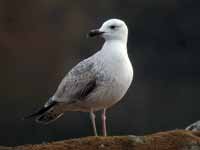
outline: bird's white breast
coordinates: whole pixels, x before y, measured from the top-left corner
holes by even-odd
[[[110,106],[117,102],[124,96],[128,89],[132,81],[133,77],[133,69],[130,61],[128,56],[126,47],[123,44],[119,43],[112,43],[108,45],[103,46],[101,60],[103,71],[106,75],[104,75],[108,77],[107,81],[105,81],[103,86],[105,86],[101,88],[105,88],[104,95],[105,96],[101,98],[101,103]]]

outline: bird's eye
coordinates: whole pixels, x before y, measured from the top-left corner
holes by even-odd
[[[111,29],[115,29],[117,27],[115,25],[111,25],[110,28]]]

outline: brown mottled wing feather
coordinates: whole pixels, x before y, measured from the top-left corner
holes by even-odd
[[[69,103],[73,103],[77,101],[83,100],[97,87],[96,74],[94,67],[94,63],[90,62],[90,60],[88,59],[86,59],[74,67],[65,77],[60,84],[54,96],[55,97],[63,102]]]

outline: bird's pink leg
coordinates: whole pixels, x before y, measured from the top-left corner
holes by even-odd
[[[106,122],[106,109],[104,108],[102,112],[101,119],[102,117],[102,128],[103,136],[107,136]]]
[[[95,119],[95,115],[92,109],[91,108],[90,115],[90,116],[92,123],[94,134],[96,136],[98,136],[96,126]]]

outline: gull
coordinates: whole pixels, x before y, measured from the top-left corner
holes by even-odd
[[[127,51],[128,29],[124,21],[117,19],[109,19],[98,29],[91,30],[88,34],[89,37],[93,37],[98,36],[103,37],[105,41],[101,49],[94,54],[90,57],[84,60],[79,63],[68,72],[61,82],[53,96],[49,98],[49,99],[40,110],[24,118],[30,118],[35,117],[37,122],[47,124],[52,122],[61,117],[64,113],[68,111],[72,111],[89,112],[93,128],[94,134],[96,136],[98,135],[97,132],[95,120],[95,111],[102,111],[101,120],[102,118],[102,134],[107,137],[106,122],[106,110],[121,100],[126,93],[131,84],[133,77],[133,70],[132,65],[129,59]]]

